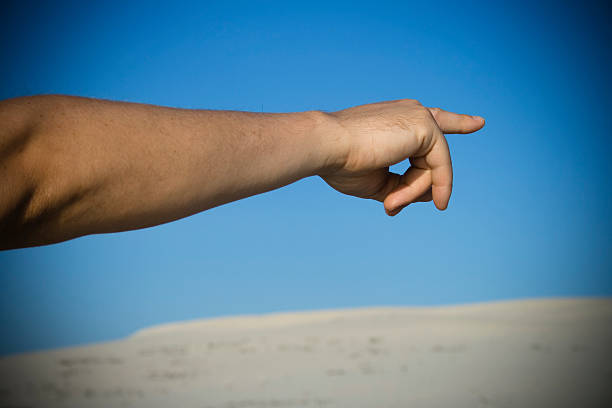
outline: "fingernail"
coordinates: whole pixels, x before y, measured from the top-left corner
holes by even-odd
[[[480,116],[472,116],[472,118],[478,121],[484,121],[484,118]]]

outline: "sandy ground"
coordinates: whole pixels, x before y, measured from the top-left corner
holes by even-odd
[[[0,407],[196,407],[200,408],[381,407],[612,407],[612,299],[552,299],[427,308],[371,308],[215,319],[165,325],[141,331],[124,340],[102,344],[4,357],[0,359]]]

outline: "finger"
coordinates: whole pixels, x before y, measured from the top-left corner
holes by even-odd
[[[431,171],[414,167],[410,167],[401,178],[399,183],[386,197],[384,201],[384,207],[386,212],[390,215],[397,212],[403,207],[413,202],[429,190],[432,184]]]
[[[480,129],[484,126],[485,122],[484,118],[477,116],[473,116],[445,111],[439,108],[428,108],[443,133],[454,133],[465,134],[474,132]]]
[[[431,169],[432,195],[435,206],[440,210],[446,210],[451,195],[453,176],[451,159],[448,145],[444,136],[438,132],[438,135],[430,152],[425,157],[426,165]]]
[[[378,170],[381,174],[383,181],[381,186],[380,182],[378,185],[378,189],[376,193],[365,197],[366,198],[372,199],[377,201],[384,202],[385,199],[390,192],[397,187],[400,182],[402,176],[396,173],[389,171],[387,167],[386,169],[380,169]]]
[[[413,201],[416,202],[429,202],[433,200],[432,192],[431,187],[430,189]]]

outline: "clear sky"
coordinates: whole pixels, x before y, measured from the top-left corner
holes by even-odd
[[[484,2],[262,2],[105,2],[43,2],[39,5],[6,4],[0,15],[0,98],[43,93],[62,93],[180,107],[284,112],[317,109],[332,111],[350,106],[389,99],[414,98],[429,106],[485,116],[486,128],[474,135],[448,135],[455,169],[455,186],[449,209],[439,213],[431,203],[412,206],[393,219],[386,216],[380,203],[339,195],[318,178],[306,179],[279,190],[226,205],[170,224],[133,232],[86,237],[49,247],[0,252],[0,354],[101,341],[123,337],[140,328],[171,321],[237,314],[377,305],[431,305],[548,296],[612,296],[612,184],[610,104],[612,61],[609,7],[583,3]]]

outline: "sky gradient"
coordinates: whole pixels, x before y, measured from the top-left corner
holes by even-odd
[[[283,112],[317,109],[332,111],[364,103],[412,97],[427,105],[486,117],[487,125],[475,135],[448,135],[455,172],[454,192],[447,212],[437,212],[432,203],[412,205],[395,218],[387,217],[380,203],[342,196],[317,178],[305,179],[282,189],[222,206],[173,223],[133,232],[85,237],[52,246],[0,252],[0,354],[117,339],[143,327],[171,321],[237,314],[377,305],[430,305],[549,296],[612,296],[612,269],[610,93],[612,65],[610,8],[600,4],[512,2],[502,6],[484,2],[228,2],[108,2],[93,5],[81,1],[7,5],[0,17],[0,98],[52,93],[78,95],[178,107]]]

